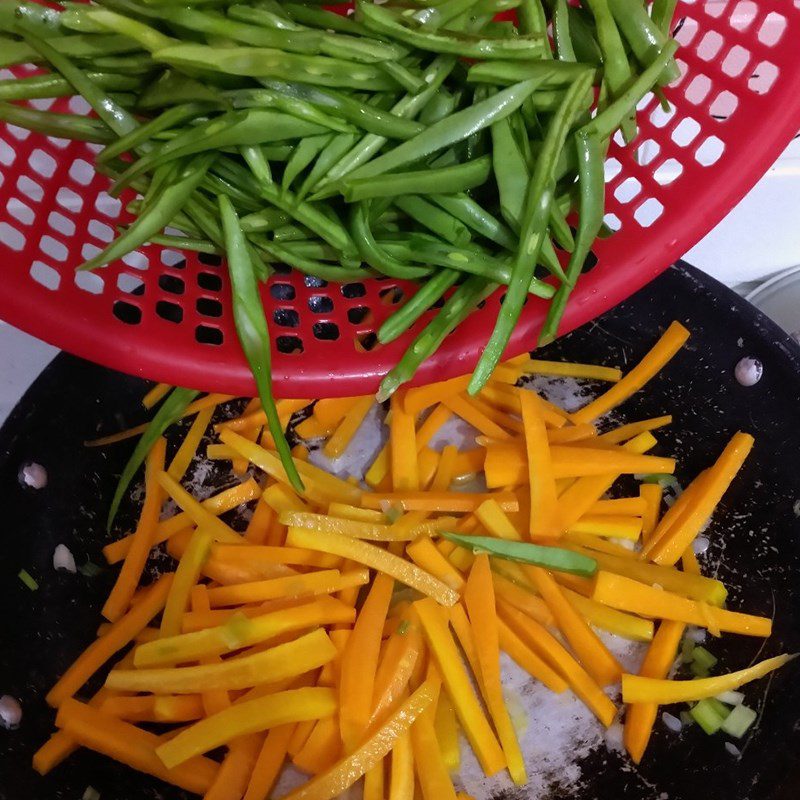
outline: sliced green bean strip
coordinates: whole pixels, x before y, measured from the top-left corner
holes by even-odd
[[[285,95],[289,98],[324,108],[368,132],[396,139],[408,139],[424,130],[425,126],[396,114],[358,101],[343,93],[328,89],[323,89],[306,84],[272,80],[262,80],[263,85],[277,93]]]
[[[411,380],[422,362],[436,352],[448,334],[456,327],[474,310],[476,306],[496,289],[497,285],[476,276],[470,276],[451,295],[436,316],[414,340],[399,361],[382,380],[375,398],[380,402],[385,401],[403,384]]]
[[[135,474],[144,461],[147,454],[158,439],[171,425],[181,418],[187,407],[198,395],[199,391],[175,387],[159,407],[147,428],[138,441],[131,455],[122,471],[110,504],[106,527],[110,531],[123,497]]]
[[[489,58],[530,59],[541,57],[544,50],[544,41],[542,36],[520,36],[513,38],[490,38],[454,32],[445,33],[428,32],[424,29],[415,29],[405,26],[388,8],[357,0],[356,5],[357,18],[369,28],[381,34],[419,49],[439,53],[447,53],[469,58],[485,59]]]
[[[49,37],[62,32],[62,14],[55,9],[33,2],[17,2],[13,0],[3,0],[0,4],[0,30],[10,33],[17,33],[19,23],[30,32],[43,37]]]
[[[536,34],[544,37],[547,35],[548,21],[541,0],[522,0],[517,12],[519,30],[524,34]],[[549,48],[546,48],[546,57],[550,57]]]
[[[284,212],[277,209],[267,208],[241,218],[240,221],[242,228],[246,233],[251,233],[267,232],[286,224],[290,221],[291,217]]]
[[[284,189],[289,189],[295,178],[312,163],[322,150],[334,139],[332,133],[318,136],[304,138],[296,147],[284,169],[281,184]]]
[[[86,12],[85,16],[89,19],[113,32],[126,36],[139,43],[144,49],[152,52],[175,44],[177,40],[172,37],[163,34],[154,28],[141,22],[103,8],[92,8]]]
[[[320,8],[294,3],[283,3],[282,7],[291,18],[304,24],[324,29],[329,29],[341,33],[357,36],[372,36],[372,32],[351,17],[342,15]]]
[[[379,65],[380,69],[393,79],[407,91],[416,94],[426,87],[423,79],[419,73],[411,70],[398,61],[382,61]]]
[[[677,0],[654,0],[651,9],[651,17],[652,21],[662,32],[666,38],[670,36],[671,27],[677,3]]]
[[[564,211],[562,212],[557,203],[553,202],[551,209],[548,226],[554,239],[562,249],[570,253],[574,250],[574,239],[571,228],[567,222]]]
[[[146,88],[139,98],[137,108],[143,110],[150,110],[179,103],[192,102],[205,102],[225,105],[226,101],[218,91],[192,78],[179,74],[172,70],[166,70]]]
[[[349,180],[344,182],[343,193],[346,200],[350,202],[378,197],[390,197],[408,194],[421,194],[425,195],[438,191],[446,193],[462,192],[485,183],[492,169],[492,159],[488,155],[478,159],[439,169],[392,173],[375,178]]]
[[[584,9],[569,5],[567,10],[572,44],[578,62],[590,64],[598,67],[602,67],[602,54],[596,39],[596,33],[590,16]]]
[[[501,91],[489,98],[454,114],[450,117],[432,125],[423,132],[363,165],[350,173],[352,178],[364,178],[395,170],[420,160],[438,151],[463,140],[474,133],[488,127],[496,121],[504,118],[520,107],[537,86],[537,81],[529,80],[517,84]]]
[[[306,27],[291,20],[287,15],[283,15],[261,5],[255,7],[244,5],[230,5],[227,10],[227,15],[235,20],[278,30],[291,31],[303,31]]]
[[[419,121],[423,127],[427,127],[448,117],[456,108],[460,99],[460,93],[455,93],[450,91],[445,87],[441,87],[438,92],[434,95],[423,109],[419,116]]]
[[[583,577],[591,577],[596,573],[598,565],[595,560],[582,554],[563,548],[539,545],[528,542],[512,541],[483,536],[473,536],[441,531],[441,536],[476,554],[485,553],[491,556],[516,562],[535,565],[550,570],[569,573]]]
[[[241,229],[235,209],[227,197],[219,196],[218,201],[225,243],[225,248],[231,284],[231,292],[234,320],[237,333],[244,354],[252,372],[271,435],[290,483],[299,492],[304,492],[304,486],[295,466],[276,407],[272,390],[270,342],[265,314],[260,295],[248,244]]]
[[[557,58],[561,62],[576,62],[577,59],[572,41],[570,29],[570,22],[568,10],[567,0],[555,0],[553,11],[552,20],[553,37],[555,42]]]
[[[233,75],[257,78],[277,78],[285,80],[300,80],[307,83],[338,88],[350,88],[371,91],[377,91],[396,88],[397,84],[376,66],[322,56],[297,55],[270,48],[242,47],[219,48],[193,44],[180,44],[152,53],[155,60],[185,68],[192,67]]]
[[[291,98],[269,89],[244,89],[226,93],[226,97],[230,98],[234,108],[274,108],[288,114],[331,130],[343,133],[354,133],[356,129],[341,119],[322,112],[314,105],[298,98]]]
[[[559,154],[575,119],[585,106],[587,91],[591,83],[591,76],[587,75],[580,78],[568,89],[561,107],[549,124],[542,152],[537,162],[529,185],[521,227],[520,240],[513,267],[512,278],[490,340],[483,352],[469,384],[468,390],[472,395],[485,385],[506,347],[520,315],[527,293],[527,289],[545,237],[554,192],[555,174]]]
[[[276,228],[273,232],[272,242],[283,243],[306,240],[312,235],[312,232],[302,226],[292,224],[288,224]]]
[[[411,195],[397,197],[392,203],[420,224],[427,228],[440,238],[455,245],[467,244],[471,237],[468,227],[439,207],[418,196]]]
[[[283,263],[303,273],[332,282],[344,282],[356,280],[362,280],[372,276],[362,268],[347,268],[340,266],[335,266],[307,257],[291,249],[292,242],[279,243],[268,239],[260,234],[256,234],[250,238],[254,245],[269,256],[271,260]]]
[[[427,30],[435,31],[469,11],[479,0],[446,0],[438,4],[432,4],[418,10],[410,9],[401,12],[403,16],[412,20]]]
[[[338,162],[344,154],[351,149],[357,137],[351,134],[338,134],[325,147],[315,161],[314,165],[304,179],[298,191],[298,197],[303,199],[313,190],[321,179],[329,172],[332,165]]]
[[[103,144],[115,141],[115,135],[104,123],[96,119],[74,115],[43,111],[12,103],[0,102],[0,120],[28,130],[59,138]]]
[[[547,344],[557,337],[559,323],[564,312],[568,298],[582,270],[587,257],[603,223],[605,182],[604,177],[604,147],[596,136],[587,135],[584,131],[579,131],[575,136],[575,144],[578,156],[579,191],[580,195],[578,227],[575,246],[566,269],[566,279],[559,288],[548,310],[548,314],[540,336],[540,344]]]
[[[183,236],[160,234],[152,235],[149,242],[178,250],[186,250],[213,255],[223,253],[215,244],[210,241]],[[121,226],[118,229],[122,234],[129,229]]]
[[[75,91],[71,84],[62,77],[54,74],[44,74],[25,77],[0,80],[0,100],[4,101],[54,98],[74,96]],[[110,91],[140,90],[142,82],[140,77],[134,76],[120,75],[108,73],[87,72],[87,77],[101,88]]]
[[[451,287],[456,283],[460,276],[459,271],[448,269],[441,269],[431,275],[421,286],[412,298],[386,320],[377,332],[378,342],[385,344],[393,341],[404,333]]]
[[[530,79],[538,79],[540,89],[547,89],[567,86],[587,71],[595,72],[595,68],[589,65],[559,61],[549,62],[541,61],[523,62],[498,60],[474,64],[468,70],[467,81],[503,85],[507,85]]]
[[[428,199],[438,205],[477,233],[509,250],[515,249],[517,241],[511,230],[467,195],[436,195],[431,195]]]
[[[512,133],[509,117],[496,122],[491,126],[492,148],[492,164],[495,178],[498,188],[501,212],[505,220],[518,230],[524,206],[527,188],[530,178],[527,164]]]

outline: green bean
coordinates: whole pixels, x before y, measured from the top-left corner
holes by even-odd
[[[158,439],[169,427],[182,417],[187,407],[198,395],[199,391],[176,387],[169,394],[159,407],[146,429],[138,441],[123,469],[110,504],[106,527],[110,531],[123,497],[126,491],[138,469],[144,461],[147,454]]]
[[[377,332],[378,341],[383,344],[393,341],[404,333],[452,286],[456,283],[460,276],[458,271],[450,269],[441,269],[431,275],[405,304],[388,318],[384,322]]]
[[[466,226],[450,214],[419,196],[410,195],[397,197],[393,202],[395,206],[399,208],[422,226],[427,228],[438,237],[455,245],[467,244],[471,237],[469,230]]]
[[[162,65],[156,64],[148,54],[137,53],[130,55],[114,55],[95,57],[91,58],[91,68],[98,71],[121,72],[128,74],[148,74],[160,69]]]
[[[571,37],[571,42],[578,62],[594,65],[598,67],[602,67],[602,54],[596,39],[596,33],[591,19],[584,9],[569,5],[567,10],[569,29]]]
[[[484,37],[453,32],[446,34],[413,29],[406,26],[388,9],[362,0],[357,0],[356,5],[357,18],[372,30],[416,48],[432,52],[453,54],[462,57],[484,59],[488,58],[527,59],[540,57],[544,49],[544,39],[540,36],[522,36],[506,39]]]
[[[271,358],[268,328],[248,245],[240,226],[236,212],[228,197],[220,196],[218,202],[225,243],[225,248],[231,284],[231,293],[234,321],[238,338],[253,375],[262,407],[266,415],[268,426],[287,476],[292,486],[299,492],[304,492],[304,486],[293,460],[277,410],[273,396],[270,364]]]
[[[241,218],[240,223],[243,230],[247,233],[267,232],[286,224],[290,221],[291,217],[284,212],[273,208],[266,208],[259,211]]]
[[[461,96],[461,92],[452,92],[443,86],[439,90],[430,100],[423,109],[419,116],[419,121],[422,127],[427,127],[444,119],[454,112],[460,102]]]
[[[522,563],[535,565],[550,570],[569,573],[583,577],[591,577],[597,572],[598,564],[594,559],[567,549],[551,546],[544,546],[526,542],[502,540],[490,537],[458,534],[441,530],[441,535],[448,540],[476,554],[485,553],[491,556]]]
[[[461,192],[485,184],[492,167],[492,158],[488,156],[445,168],[393,173],[374,178],[346,180],[343,185],[343,193],[346,200],[350,202],[378,197],[390,197],[408,194],[426,194],[438,191],[445,193]]]
[[[284,169],[281,184],[284,189],[289,189],[295,178],[312,163],[322,150],[334,139],[332,133],[318,136],[305,138],[298,144]]]
[[[291,18],[299,22],[326,30],[330,30],[354,36],[372,36],[372,32],[351,17],[342,15],[323,9],[295,3],[283,3],[282,7]]]
[[[293,54],[270,48],[242,47],[217,48],[209,46],[193,44],[180,44],[155,52],[153,56],[155,60],[184,68],[199,68],[226,74],[257,78],[276,78],[286,80],[300,80],[307,83],[338,88],[346,87],[371,91],[376,91],[396,88],[396,82],[388,77],[376,66],[323,56],[309,56]]]
[[[396,139],[408,139],[421,132],[425,126],[388,111],[357,101],[343,93],[304,84],[272,80],[262,80],[263,85],[274,92],[284,95],[288,98],[323,108],[368,132]]]
[[[391,256],[377,244],[370,227],[370,201],[362,201],[352,207],[350,217],[351,236],[363,261],[382,274],[395,278],[413,280],[424,276],[430,273],[430,269],[418,267],[401,262]]]
[[[566,269],[566,279],[559,288],[548,310],[547,317],[540,336],[540,344],[547,344],[558,336],[558,326],[565,309],[568,298],[582,270],[587,257],[602,225],[604,209],[604,147],[597,136],[588,135],[582,130],[575,135],[575,143],[578,155],[579,190],[580,194],[579,217],[575,246]]]
[[[42,37],[49,37],[62,32],[62,14],[56,10],[35,2],[25,2],[14,0],[3,0],[0,4],[0,30],[10,33],[17,33],[18,24],[22,24],[25,30]]]
[[[428,199],[436,204],[477,233],[509,250],[514,250],[517,241],[510,229],[466,195],[445,195],[433,194]]]
[[[241,5],[233,5],[228,7],[227,14],[230,18],[243,22],[284,31],[304,31],[306,27],[293,21],[286,15],[277,13],[261,4],[256,7]],[[276,7],[283,12],[283,6]]]
[[[522,0],[517,13],[520,32],[524,34],[535,34],[546,38],[547,33],[548,23],[541,0]],[[549,52],[549,48],[545,48],[545,57],[550,57]]]
[[[330,170],[333,164],[337,163],[345,153],[351,149],[357,137],[350,134],[338,134],[327,144],[315,161],[314,165],[304,179],[298,191],[298,197],[303,199],[315,188],[318,183]]]
[[[512,277],[502,308],[498,316],[491,338],[483,352],[469,384],[468,391],[473,394],[480,390],[489,378],[507,345],[520,314],[527,295],[527,288],[545,237],[554,191],[554,175],[557,164],[559,151],[563,148],[570,129],[575,119],[585,106],[587,91],[591,84],[591,75],[579,77],[568,90],[561,107],[549,124],[541,155],[536,164],[528,189],[521,225],[520,240],[513,266]]]
[[[438,4],[432,4],[418,10],[408,9],[402,12],[402,16],[409,18],[427,30],[437,30],[458,17],[470,11],[478,0],[446,0]]]
[[[552,28],[557,57],[560,62],[576,62],[577,59],[572,41],[570,30],[570,23],[567,0],[555,0],[552,17]]]
[[[238,185],[234,184],[219,176],[209,173],[205,177],[201,183],[201,188],[206,191],[209,195],[214,196],[221,194],[228,196],[237,208],[240,213],[255,213],[264,205],[257,196],[251,195],[241,189]]]
[[[662,32],[666,37],[670,37],[670,30],[675,11],[677,0],[654,0],[651,9],[651,17],[652,21]]]
[[[228,104],[220,92],[190,77],[178,74],[171,70],[164,70],[144,91],[140,96],[136,107],[141,110],[152,110],[170,105],[191,102],[206,102],[224,106]]]
[[[491,126],[492,148],[492,165],[498,189],[502,216],[514,229],[519,229],[520,220],[523,210],[527,188],[530,178],[527,163],[512,133],[509,117],[496,122]]]
[[[465,139],[471,134],[488,127],[496,121],[504,118],[515,111],[534,90],[537,84],[535,80],[528,80],[514,85],[431,126],[421,133],[360,167],[350,173],[352,178],[365,178],[391,171],[420,160],[435,152]]]
[[[289,247],[295,242],[278,243],[258,234],[251,237],[252,243],[272,260],[285,264],[303,273],[333,282],[344,282],[356,280],[363,280],[371,276],[366,271],[360,268],[347,268],[324,263],[318,260],[306,257],[300,253],[292,251]]]
[[[438,350],[447,335],[469,315],[479,303],[491,294],[497,287],[483,278],[471,275],[451,295],[437,315],[415,339],[398,362],[382,380],[375,398],[380,402],[385,401],[403,384],[412,379],[421,363]]]
[[[213,243],[206,240],[184,236],[161,234],[157,234],[150,237],[150,242],[174,249],[181,250],[185,250],[212,255],[220,254],[223,252]],[[130,228],[121,226],[117,228],[120,233],[126,232]]]
[[[550,232],[554,239],[562,249],[570,253],[574,248],[574,238],[570,227],[566,219],[565,213],[559,208],[558,203],[554,202],[551,207],[550,215],[548,224]]]
[[[162,49],[176,43],[175,39],[165,35],[151,26],[109,10],[101,8],[95,8],[86,12],[86,17],[109,30],[131,39],[139,44],[143,48],[151,52]]]
[[[103,144],[114,141],[115,137],[112,131],[101,121],[90,118],[39,110],[11,103],[0,102],[0,119],[4,122],[49,136],[66,139]]]
[[[503,86],[529,79],[538,79],[540,89],[566,87],[586,71],[595,72],[593,66],[563,61],[545,62],[541,61],[523,62],[497,60],[474,64],[468,70],[467,81],[485,83]]]
[[[55,98],[72,96],[76,92],[69,82],[61,76],[52,74],[44,74],[10,79],[0,80],[0,100],[6,101]],[[141,86],[142,82],[139,77],[107,73],[87,72],[87,77],[101,88],[110,91],[138,90]]]
[[[416,94],[426,87],[420,73],[405,66],[399,61],[386,60],[381,62],[378,66],[384,73],[394,80],[407,91]]]

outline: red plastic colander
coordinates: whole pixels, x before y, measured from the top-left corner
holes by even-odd
[[[217,259],[150,245],[95,273],[75,272],[75,267],[103,247],[126,218],[122,203],[107,196],[108,180],[93,171],[93,146],[48,138],[0,124],[0,255],[4,283],[0,298],[0,317],[63,349],[119,370],[179,385],[243,395],[254,395],[254,385],[234,333],[226,272]],[[800,126],[800,0],[681,0],[674,20],[681,77],[665,91],[673,107],[666,113],[652,95],[640,103],[640,135],[631,147],[612,144],[607,162],[607,223],[617,234],[596,244],[597,265],[579,282],[563,319],[563,332],[579,326],[628,297],[688,250],[735,205],[760,177]],[[416,290],[413,284],[384,278],[338,286],[290,272],[273,276],[263,293],[274,344],[273,376],[279,397],[315,397],[371,393],[431,315],[425,315],[405,337],[385,347],[376,343],[375,331],[396,306]],[[499,293],[457,330],[416,374],[416,384],[444,379],[471,371],[491,331],[499,306]],[[508,357],[533,347],[547,304],[531,297],[509,345]],[[76,98],[35,105],[81,113],[86,105]]]

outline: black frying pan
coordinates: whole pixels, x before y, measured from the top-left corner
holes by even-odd
[[[5,800],[77,800],[91,783],[106,800],[178,799],[184,793],[83,751],[42,780],[29,767],[31,755],[50,733],[54,714],[42,701],[47,688],[92,638],[114,574],[109,570],[94,578],[54,572],[51,560],[55,545],[63,541],[79,560],[102,563],[100,548],[107,539],[103,524],[116,479],[131,446],[123,444],[101,449],[84,449],[84,439],[143,421],[139,401],[145,387],[143,382],[62,354],[47,368],[19,404],[0,433],[0,528],[3,548],[0,569],[0,692],[22,698],[24,722],[17,732],[0,731],[0,799]],[[623,411],[630,420],[672,412],[677,422],[660,435],[662,451],[679,457],[679,479],[684,482],[713,460],[736,429],[747,430],[756,436],[755,450],[715,516],[711,532],[711,560],[720,560],[719,574],[730,588],[730,607],[767,615],[776,607],[775,632],[764,655],[800,650],[800,520],[793,508],[800,495],[800,349],[769,320],[720,284],[685,265],[670,270],[622,305],[541,352],[543,357],[624,365],[634,364],[671,320],[677,318],[693,331],[689,345],[647,390],[627,403]],[[738,760],[725,751],[723,736],[707,737],[696,726],[677,737],[658,724],[642,768],[636,770],[622,756],[602,750],[584,761],[580,792],[553,790],[552,798],[682,800],[794,800],[800,793],[800,671],[796,663],[776,674],[766,699],[763,720]],[[742,668],[755,656],[761,642],[730,636],[711,646],[726,669]],[[742,388],[733,379],[733,366],[747,353],[763,360],[765,377],[753,388]],[[50,473],[47,489],[36,492],[18,485],[19,465],[30,460],[42,463]],[[23,566],[40,581],[41,589],[32,594],[16,577]],[[525,790],[501,793],[503,800],[524,800]],[[762,681],[747,697],[763,697],[767,681]],[[130,522],[131,509],[124,509],[119,523]]]

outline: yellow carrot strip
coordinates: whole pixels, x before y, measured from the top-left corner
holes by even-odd
[[[618,538],[636,542],[640,537],[643,525],[641,517],[617,515],[600,515],[586,514],[569,528],[569,532],[583,533],[595,536]]]
[[[403,407],[405,412],[414,416],[435,403],[439,403],[464,391],[469,383],[469,376],[465,375],[445,381],[408,389],[403,400]]]
[[[172,573],[161,576],[158,581],[146,590],[142,596],[123,617],[113,623],[108,632],[94,640],[66,671],[46,696],[46,700],[52,707],[57,707],[81,688],[92,675],[117,652],[132,641],[164,607],[174,577]]]
[[[381,448],[381,449],[369,468],[366,470],[364,479],[367,484],[374,489],[376,489],[383,484],[389,474],[390,466],[390,449],[388,443]]]
[[[593,516],[614,516],[618,515],[629,516],[642,516],[647,512],[648,506],[648,501],[644,496],[632,497],[598,500],[590,509],[588,513]],[[640,489],[646,486],[653,486],[660,488],[657,484],[642,484]]]
[[[441,404],[437,404],[416,431],[416,441],[418,453],[427,446],[433,437],[439,430],[452,416],[452,412],[445,406]]]
[[[555,429],[551,428],[547,428],[547,437],[550,444],[564,444],[573,442],[592,443],[596,441],[597,433],[596,427],[590,423],[586,423],[579,425],[570,425]]]
[[[114,623],[128,610],[139,583],[151,548],[163,501],[163,495],[157,482],[157,476],[163,468],[166,450],[166,441],[162,436],[158,438],[147,456],[145,468],[145,498],[136,529],[133,535],[132,543],[116,581],[102,609],[103,617]]]
[[[363,738],[371,717],[376,673],[380,651],[382,633],[394,585],[393,579],[381,573],[376,577],[359,614],[341,657],[339,687],[339,720],[341,736],[346,752],[352,752]]]
[[[622,371],[618,368],[567,362],[559,362],[530,359],[521,365],[524,372],[536,374],[556,376],[564,376],[617,383],[622,377]]]
[[[600,603],[644,616],[661,619],[669,619],[703,627],[712,624],[720,631],[760,637],[769,637],[773,625],[769,618],[749,615],[718,608],[679,596],[670,592],[625,577],[600,570],[596,575],[593,599]]]
[[[298,752],[300,752],[307,742],[319,720],[311,719],[297,723],[293,734],[288,746],[287,751],[290,757],[294,758]]]
[[[485,401],[480,396],[476,397],[465,395],[467,402],[478,412],[484,415],[484,417],[508,432],[519,434],[523,433],[523,425],[521,421],[517,416],[513,416],[502,409],[500,409]]]
[[[221,689],[219,690],[210,690],[202,693],[202,699],[206,716],[213,714],[231,705],[230,695],[228,691]],[[199,584],[192,589],[191,600],[192,611],[210,612],[206,584]],[[216,655],[199,661],[200,666],[222,664],[222,659]]]
[[[464,584],[464,579],[459,573],[435,546],[429,536],[423,535],[407,546],[406,553],[418,566],[440,580],[455,591],[460,593]]]
[[[475,641],[486,702],[506,758],[508,769],[513,781],[520,786],[528,781],[521,749],[503,697],[500,670],[500,650],[494,592],[488,556],[483,554],[477,556],[470,571],[464,593],[464,597]],[[523,400],[523,414],[525,406]]]
[[[504,620],[525,643],[563,677],[573,691],[595,715],[602,724],[607,727],[613,722],[617,710],[615,706],[589,674],[557,640],[542,626],[521,612],[500,600],[498,606],[501,616]]]
[[[262,736],[255,734],[241,737],[231,742],[227,753],[221,765],[214,782],[205,796],[203,800],[241,800],[246,789],[262,744]]]
[[[353,396],[355,397],[335,398],[327,398],[318,400],[314,406],[313,413],[321,422],[334,426],[338,424],[352,407],[367,396]]]
[[[160,627],[160,636],[164,637],[178,635],[181,631],[181,619],[189,605],[191,591],[196,584],[201,573],[202,567],[209,555],[213,537],[212,532],[205,528],[200,527],[194,532],[188,545],[178,564],[165,606]]]
[[[552,449],[549,444],[541,411],[539,398],[536,393],[520,390],[520,404],[525,433],[525,442],[528,470],[528,480],[530,487],[530,513],[529,528],[531,536],[545,536],[551,533],[556,504],[556,496],[552,458]]]
[[[331,502],[328,507],[328,516],[356,521],[379,523],[386,523],[386,517],[382,512],[363,508],[343,503]]]
[[[466,475],[471,475],[482,471],[484,462],[484,451],[480,448],[476,448],[471,450],[458,452],[454,460],[452,469],[453,479],[459,478]]]
[[[510,540],[519,540],[522,538],[517,530],[509,518],[493,498],[483,502],[475,511],[475,515],[480,522],[490,534],[499,538]]]
[[[673,322],[643,359],[617,383],[604,393],[571,415],[576,424],[592,421],[606,413],[637,392],[648,382],[674,357],[689,337],[689,332],[679,322]]]
[[[672,415],[666,415],[626,424],[613,429],[603,434],[598,437],[598,442],[610,444],[618,444],[629,440],[642,433],[654,430],[672,423]]]
[[[525,571],[548,606],[559,629],[582,664],[596,682],[603,686],[616,682],[622,672],[622,667],[566,597],[563,591],[550,574],[538,567],[528,567]]]
[[[455,709],[449,696],[446,692],[440,692],[436,708],[434,723],[435,735],[441,750],[442,759],[448,771],[452,773],[458,771],[460,764],[460,751],[457,720]]]
[[[317,629],[292,641],[272,647],[263,651],[206,665],[160,669],[111,670],[106,680],[107,688],[119,691],[182,694],[193,694],[199,692],[246,689],[261,684],[274,682],[299,675],[322,666],[332,660],[337,653],[334,646],[324,630]]]
[[[297,768],[311,775],[316,775],[330,768],[341,757],[342,745],[339,728],[338,715],[334,715],[320,720],[316,722],[313,730],[301,749],[293,756],[292,761]]]
[[[354,610],[330,597],[322,597],[311,603],[250,618],[237,613],[221,626],[161,639],[141,645],[135,650],[134,663],[139,668],[191,662],[211,655],[221,655],[230,651],[264,642],[283,634],[323,624],[351,621],[354,617]]]
[[[296,425],[294,429],[298,436],[304,439],[326,438],[332,434],[335,429],[335,425],[330,424],[323,422],[313,415],[308,417]]]
[[[462,603],[458,603],[449,610],[449,622],[452,627],[469,666],[475,682],[485,700],[485,691],[483,685],[483,679],[474,634],[465,610]]]
[[[633,641],[648,642],[652,640],[654,633],[654,625],[652,621],[621,611],[599,603],[575,591],[564,587],[563,591],[570,602],[575,608],[591,625],[614,634]]]
[[[420,716],[410,730],[414,765],[423,800],[455,800],[456,793],[442,753],[441,743],[437,736],[434,722],[436,710],[432,704]],[[443,693],[439,694],[440,703]]]
[[[490,381],[481,392],[481,398],[497,407],[516,414],[520,414],[519,393],[516,387]],[[561,409],[540,396],[543,417],[548,427],[558,429],[565,426],[569,415]]]
[[[196,756],[228,743],[239,736],[258,732],[280,725],[331,716],[336,710],[335,692],[325,687],[307,687],[285,691],[232,706],[191,726],[157,748],[156,753],[166,767],[173,768]]]
[[[417,470],[419,481],[419,488],[424,490],[429,487],[437,471],[440,457],[439,453],[426,447],[417,453]]]
[[[667,677],[675,661],[676,654],[686,626],[682,623],[666,620],[661,623],[643,660],[639,672],[642,677],[662,679]],[[634,763],[639,764],[647,746],[658,711],[658,703],[638,703],[628,705],[625,716],[624,735],[624,744]]]
[[[232,461],[240,456],[235,451],[224,444],[212,442],[206,445],[206,458],[213,461],[218,460],[227,460]]]
[[[305,495],[311,499],[318,498],[325,503],[335,501],[358,504],[362,493],[360,489],[329,474],[320,468],[296,458],[294,463],[306,486]],[[231,431],[225,430],[219,434],[222,441],[269,475],[285,484],[290,483],[279,457],[275,454]]]
[[[374,688],[373,708],[370,720],[370,734],[383,723],[388,713],[392,712],[408,686],[416,666],[422,661],[423,645],[420,633],[411,627],[403,634],[395,633],[390,637],[382,655],[375,677]]]
[[[204,757],[191,759],[176,769],[166,768],[155,752],[159,741],[157,736],[75,700],[68,699],[61,705],[55,724],[82,746],[125,764],[137,770],[196,794],[204,794],[212,784],[217,772],[218,764]]]
[[[239,417],[219,423],[216,427],[217,432],[225,429],[239,431],[254,428],[259,428],[267,424],[267,417],[263,409],[256,407],[261,404],[255,400],[253,409]],[[303,399],[281,399],[276,401],[278,414],[284,428],[293,414],[309,405],[311,401]]]
[[[391,751],[399,737],[406,734],[425,709],[429,707],[434,699],[434,691],[429,684],[423,683],[411,696],[390,718],[382,727],[371,736],[355,751],[338,762],[330,769],[294,790],[283,800],[332,800],[340,796],[362,776],[385,758]]]
[[[660,680],[628,674],[622,676],[623,701],[627,703],[655,703],[661,705],[683,702],[690,702],[713,697],[724,692],[737,690],[741,686],[758,679],[794,660],[798,655],[783,654],[760,662],[749,668],[730,673],[708,678],[699,678],[691,680]]]
[[[391,414],[389,424],[389,448],[390,464],[393,488],[397,491],[416,491],[420,488],[414,420],[413,416],[405,412],[401,405],[401,400],[396,394],[391,400]]]
[[[621,474],[615,470],[605,475],[591,476],[578,479],[558,497],[557,509],[554,522],[554,531],[563,533],[582,517],[594,503],[601,499]],[[621,449],[633,454],[644,454],[656,444],[656,440],[648,431],[641,434],[622,445]]]
[[[640,497],[646,503],[646,508],[642,515],[642,540],[645,545],[649,542],[658,524],[663,494],[663,489],[661,485],[657,484],[647,484],[645,483],[640,486]]]
[[[728,444],[716,462],[703,476],[701,488],[686,505],[679,517],[668,529],[663,529],[661,524],[654,531],[651,541],[644,548],[643,555],[656,563],[664,565],[673,565],[690,544],[711,515],[743,464],[754,443],[753,436],[738,431]]]
[[[510,440],[510,434],[486,416],[481,410],[468,400],[466,396],[459,394],[442,400],[442,404],[448,408],[451,412],[485,435],[498,440]]]
[[[415,783],[414,778],[415,772],[412,745],[409,733],[405,734],[397,738],[391,752],[390,782],[389,787],[388,800],[414,800]]]
[[[595,536],[570,529],[562,535],[562,542],[565,546],[574,545],[578,546],[584,549],[592,551],[591,557],[594,557],[594,552],[596,551],[605,553],[633,561],[637,561],[638,552],[597,536]]]
[[[360,569],[342,573],[337,570],[326,570],[267,580],[212,588],[208,592],[210,604],[214,608],[260,602],[285,597],[294,597],[332,594],[343,589],[365,585],[369,582],[369,570]]]
[[[308,511],[310,507],[303,499],[299,497],[292,487],[284,484],[277,482],[266,488],[262,494],[263,500],[278,514],[290,511]]]
[[[691,544],[690,544],[681,556],[681,560],[682,568],[685,573],[701,574],[701,572],[697,557]]]
[[[172,460],[167,471],[173,479],[180,481],[184,475],[195,454],[216,409],[214,405],[198,412],[184,439]]]
[[[458,601],[458,594],[444,583],[416,566],[375,545],[359,540],[319,531],[308,531],[298,528],[290,528],[287,537],[288,546],[304,547],[340,556],[364,565],[390,576],[432,598],[442,605],[449,606]]]
[[[414,607],[419,617],[429,647],[434,657],[445,686],[455,707],[462,727],[485,773],[490,777],[505,766],[505,758],[470,684],[469,678],[452,637],[434,602],[428,598],[414,603]]]
[[[298,527],[306,529],[326,532],[349,537],[374,541],[410,541],[420,534],[433,532],[439,528],[435,522],[426,526],[416,525],[409,527],[397,523],[390,525],[384,523],[364,522],[339,518],[328,515],[299,512],[285,512],[280,515],[280,522],[290,527]]]
[[[502,574],[507,563],[495,560],[493,578],[494,587],[496,596],[502,598],[511,605],[545,626],[551,626],[556,623],[546,603],[531,591],[520,586]]]
[[[99,711],[129,722],[150,722],[173,723],[196,721],[205,715],[201,698],[197,693],[177,696],[169,696],[157,695],[130,697],[116,696],[109,697],[100,705]]]
[[[263,565],[273,564],[278,565],[287,564],[314,567],[325,569],[335,568],[339,566],[339,560],[332,557],[323,555],[308,549],[279,546],[218,543],[212,546],[212,559],[233,564],[249,565],[255,571]]]
[[[169,393],[173,387],[169,384],[163,383],[158,383],[151,388],[143,397],[141,402],[143,407],[148,410],[152,408],[164,397]]]
[[[504,652],[532,677],[555,693],[561,693],[568,688],[567,683],[561,675],[534,652],[511,628],[503,619],[498,617],[498,628],[500,649]]]
[[[374,397],[366,396],[356,400],[346,413],[336,429],[326,443],[323,449],[326,456],[330,458],[338,458],[344,453],[356,432],[363,422],[367,414],[374,404]]]
[[[201,506],[211,514],[219,515],[260,496],[261,490],[256,482],[251,478],[238,485],[225,490],[201,502]],[[158,523],[153,541],[153,546],[161,543],[193,524],[192,518],[184,511]],[[103,547],[103,553],[109,564],[117,563],[123,559],[128,552],[133,540],[133,533]]]
[[[384,786],[385,778],[383,761],[379,761],[365,773],[362,797],[362,800],[384,800]]]
[[[243,800],[267,800],[270,796],[286,757],[286,747],[295,727],[292,723],[271,728],[267,734],[255,763],[247,790],[244,794]]]
[[[517,511],[519,506],[518,498],[511,492],[481,493],[471,493],[452,491],[409,492],[365,493],[362,498],[362,503],[366,508],[381,509],[386,506],[398,508],[403,511],[416,511],[465,513],[474,511],[481,503],[488,499],[494,499],[506,511]]]

